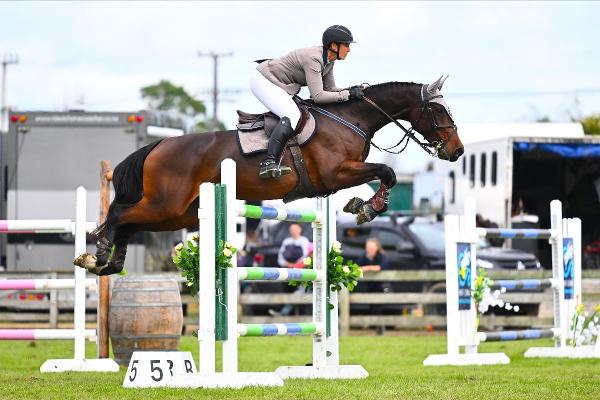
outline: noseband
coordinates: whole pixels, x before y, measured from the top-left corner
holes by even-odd
[[[416,121],[408,130],[394,118],[387,113],[371,99],[366,96],[363,97],[364,100],[384,115],[404,132],[404,136],[393,146],[386,148],[381,148],[371,141],[371,144],[379,150],[394,154],[399,154],[404,151],[408,144],[409,138],[416,142],[421,148],[431,156],[436,157],[441,149],[449,157],[445,149],[446,145],[457,132],[457,128],[452,117],[444,106],[444,109],[452,124],[439,125],[436,120],[431,105],[431,100],[444,97],[440,94],[432,97],[426,98],[424,91],[425,86],[421,85],[421,111]],[[444,141],[421,142],[415,135],[416,130],[413,128],[422,118],[427,110],[433,130],[448,128],[452,128],[453,132]],[[411,106],[396,114],[401,115],[417,106]],[[401,145],[406,139],[406,141],[401,149],[396,152],[391,150]]]

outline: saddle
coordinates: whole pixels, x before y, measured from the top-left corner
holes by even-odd
[[[238,117],[238,122],[236,126],[238,131],[238,142],[242,154],[247,155],[266,151],[269,137],[280,118],[272,112],[257,114],[248,113],[237,109]],[[301,146],[307,143],[316,130],[316,122],[307,105],[296,101],[301,112],[301,116],[296,136],[289,143],[293,144],[294,140]]]
[[[316,193],[306,170],[304,159],[300,148],[310,140],[316,131],[316,119],[309,110],[309,105],[298,97],[293,97],[300,110],[301,116],[296,135],[288,141],[284,149],[282,163],[286,164],[290,162],[287,151],[291,154],[291,161],[298,175],[298,181],[294,189],[283,198],[286,203],[303,197],[315,197]],[[274,128],[279,121],[279,117],[271,112],[255,114],[237,110],[238,115],[237,134],[238,142],[242,155],[249,155],[257,153],[266,152],[269,138]]]

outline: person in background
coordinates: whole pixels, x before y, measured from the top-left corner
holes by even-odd
[[[278,255],[278,263],[281,268],[304,268],[304,259],[309,256],[312,251],[312,245],[309,240],[309,239],[302,235],[302,226],[295,222],[290,224],[289,229],[290,236],[283,240]],[[267,310],[271,316],[277,316],[281,315],[286,316],[290,314],[294,308],[294,304],[285,304],[279,312],[272,309]],[[293,294],[303,294],[305,291],[300,285]]]
[[[365,252],[362,257],[357,260],[357,263],[360,267],[363,272],[370,271],[376,272],[389,267],[388,260],[383,251],[380,241],[376,238],[368,238],[365,244]]]
[[[302,226],[295,222],[290,224],[289,231],[290,236],[283,240],[278,255],[278,263],[281,268],[304,268],[304,259],[309,255],[310,245],[309,239],[302,235]]]

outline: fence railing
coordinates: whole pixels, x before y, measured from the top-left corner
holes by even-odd
[[[444,329],[446,321],[444,304],[446,300],[444,286],[445,270],[408,270],[404,271],[385,271],[365,274],[360,283],[385,282],[394,285],[412,287],[403,291],[341,293],[339,298],[340,318],[340,332],[345,335],[352,329],[379,329],[384,327],[409,330]],[[63,323],[72,323],[73,299],[61,296],[64,291],[48,290],[30,290],[27,294],[43,293],[44,300],[21,300],[14,297],[8,300],[6,291],[0,296],[0,325],[47,327],[54,328]],[[240,323],[290,322],[298,320],[298,316],[271,316],[266,311],[269,307],[277,310],[287,303],[302,306],[308,314],[312,300],[311,294],[284,293],[276,292],[286,283],[276,282],[272,283],[261,283],[262,293],[241,292],[240,297]],[[484,316],[480,322],[485,329],[506,328],[515,328],[523,326],[552,327],[552,292],[547,290],[507,293],[502,296],[506,301],[533,309],[538,311],[524,315],[500,315]],[[591,307],[600,303],[600,270],[584,270],[582,285],[584,303]],[[184,292],[183,298],[185,334],[190,334],[198,328],[198,298]],[[550,271],[525,271],[500,270],[487,272],[492,279],[539,279],[549,277]],[[96,309],[97,300],[96,293],[91,293],[86,300],[86,308],[92,311]],[[0,278],[33,277],[29,274],[0,274]],[[60,274],[35,274],[36,278],[62,277]],[[95,316],[91,313],[85,316],[89,326],[95,322]],[[178,273],[171,273],[172,277],[182,281]],[[269,286],[276,290],[268,292]]]

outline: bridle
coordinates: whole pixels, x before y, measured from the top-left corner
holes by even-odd
[[[438,124],[431,106],[431,100],[444,97],[441,94],[430,97],[426,97],[424,91],[426,85],[421,85],[421,111],[416,121],[407,129],[394,118],[387,113],[371,99],[366,96],[363,97],[364,100],[384,115],[404,132],[404,136],[393,146],[385,148],[381,148],[371,141],[371,145],[380,151],[384,151],[393,154],[401,154],[406,148],[410,138],[414,141],[426,152],[433,157],[437,157],[439,151],[441,150],[449,157],[445,149],[446,145],[457,132],[457,128],[452,117],[445,107],[443,107],[452,124]],[[449,128],[453,128],[453,132],[449,135],[447,139],[439,141],[425,142],[420,141],[415,135],[414,125],[417,125],[427,110],[433,130]],[[409,106],[395,115],[401,115],[417,106]],[[391,150],[401,145],[405,142],[401,149],[396,152]]]

